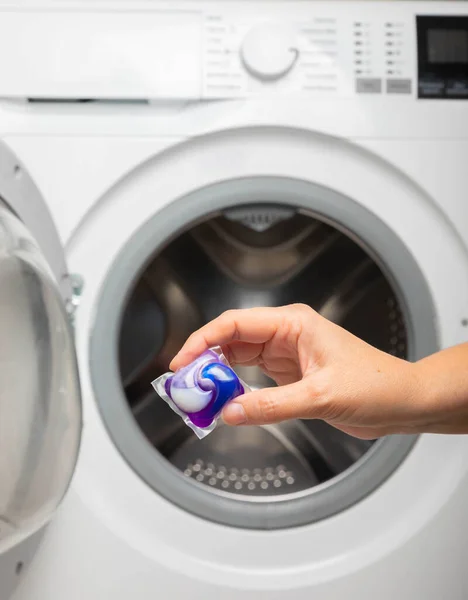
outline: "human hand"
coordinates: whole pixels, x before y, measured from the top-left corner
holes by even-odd
[[[230,425],[253,424],[267,424],[295,418],[323,420],[348,434],[365,439],[372,439],[393,433],[411,433],[419,431],[428,418],[422,402],[424,382],[416,365],[394,357],[376,349],[323,317],[306,305],[292,305],[278,308],[257,308],[228,311],[191,335],[170,366],[173,371],[186,365],[209,347],[220,344],[231,365],[258,366],[280,386],[254,391],[237,398],[225,407],[222,418]]]

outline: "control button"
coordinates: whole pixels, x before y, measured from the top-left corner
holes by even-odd
[[[439,79],[432,79],[421,79],[419,82],[419,93],[420,97],[429,97],[434,96],[439,97],[443,95],[445,91],[445,80]]]
[[[291,70],[298,59],[299,53],[295,37],[291,31],[280,25],[266,23],[256,26],[249,31],[243,42],[241,50],[241,58],[245,67],[250,74],[262,80],[276,80],[287,74]]]
[[[446,84],[446,95],[454,97],[468,97],[468,79],[460,78],[455,79],[449,79]]]
[[[380,94],[382,91],[382,80],[379,78],[356,78],[356,92],[360,94]]]
[[[391,79],[387,79],[386,84],[386,92],[389,94],[411,94],[412,90],[412,83],[411,79],[397,79],[393,78]]]

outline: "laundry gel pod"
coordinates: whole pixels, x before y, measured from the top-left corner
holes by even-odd
[[[214,347],[207,350],[191,363],[174,373],[168,372],[153,381],[152,385],[160,397],[167,402],[174,412],[178,414],[200,439],[204,438],[215,429],[223,407],[231,400],[249,391],[248,387],[236,374],[229,364],[220,347]]]

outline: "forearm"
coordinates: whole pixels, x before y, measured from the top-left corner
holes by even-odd
[[[468,342],[439,352],[419,361],[415,365],[423,394],[421,401],[421,409],[426,417],[420,427],[422,432],[437,433],[468,433]]]

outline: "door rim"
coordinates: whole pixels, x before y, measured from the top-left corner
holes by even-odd
[[[96,399],[102,418],[115,445],[128,464],[152,489],[180,507],[203,518],[230,526],[258,529],[273,529],[300,526],[326,518],[351,506],[379,487],[401,463],[416,442],[416,436],[396,436],[381,440],[353,466],[339,476],[294,499],[277,498],[269,504],[215,496],[196,482],[186,479],[153,449],[133,420],[119,381],[117,349],[121,314],[130,289],[150,258],[189,222],[195,222],[210,212],[221,210],[248,198],[267,197],[270,203],[275,201],[300,207],[343,231],[364,246],[384,272],[395,291],[408,325],[408,351],[410,360],[414,360],[438,349],[435,310],[429,288],[415,260],[397,235],[379,218],[349,198],[314,183],[277,177],[246,177],[201,188],[165,206],[132,235],[118,255],[103,284],[95,310],[94,325],[90,341],[89,365]]]

